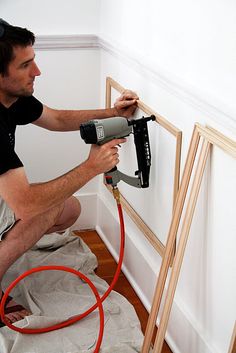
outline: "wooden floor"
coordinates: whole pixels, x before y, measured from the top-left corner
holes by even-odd
[[[114,259],[108,250],[96,231],[75,231],[74,233],[80,236],[85,242],[96,256],[98,260],[98,267],[96,273],[99,277],[103,279],[109,284],[112,282],[116,269],[117,265]],[[148,317],[148,313],[140,300],[126,278],[122,272],[114,289],[121,294],[133,305],[135,309],[141,324],[142,331],[145,333]],[[162,353],[172,353],[165,341],[163,348]]]

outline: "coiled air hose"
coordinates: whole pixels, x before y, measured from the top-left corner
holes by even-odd
[[[90,280],[83,274],[81,272],[71,268],[63,266],[43,266],[31,269],[25,272],[21,275],[9,285],[4,294],[2,298],[0,310],[1,314],[1,320],[11,329],[17,332],[24,334],[38,334],[52,331],[60,329],[69,326],[82,319],[98,308],[99,312],[100,322],[100,327],[97,342],[94,353],[98,353],[101,345],[103,336],[104,328],[104,313],[102,303],[107,297],[113,289],[119,277],[122,265],[124,255],[125,235],[125,231],[122,207],[120,203],[120,195],[119,191],[117,187],[113,187],[113,194],[116,201],[119,215],[120,227],[120,235],[121,239],[119,255],[119,259],[116,271],[112,282],[107,291],[106,291],[101,298],[96,288]],[[6,301],[11,291],[21,280],[30,275],[37,272],[46,271],[50,270],[63,271],[71,273],[78,276],[87,283],[90,287],[96,299],[96,303],[86,311],[79,315],[74,316],[60,323],[48,327],[33,329],[35,328],[23,328],[17,327],[12,324],[5,319],[5,314],[4,310]]]

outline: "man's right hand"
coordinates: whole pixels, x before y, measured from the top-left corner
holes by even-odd
[[[89,165],[97,175],[108,171],[115,167],[119,162],[118,145],[125,142],[127,140],[125,139],[114,139],[100,146],[98,145],[91,145],[91,147],[89,155],[87,162]]]

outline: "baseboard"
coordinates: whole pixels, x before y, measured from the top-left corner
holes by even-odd
[[[79,218],[72,227],[71,229],[74,230],[80,230],[95,229],[97,222],[97,194],[93,193],[88,193],[82,194],[77,192],[74,196],[78,198],[81,204],[81,214]]]
[[[214,348],[210,346],[197,324],[188,312],[181,301],[175,298],[172,308],[166,336],[166,340],[173,353],[220,353]],[[142,250],[129,232],[129,225],[126,228],[126,236],[125,257],[122,270],[147,310],[150,311],[151,305],[152,295],[156,281],[158,270],[156,267],[152,267]],[[96,230],[117,262],[118,259],[119,247],[119,223],[115,207],[114,207],[103,200],[101,196],[98,196],[98,216]],[[129,222],[126,216],[125,224]]]

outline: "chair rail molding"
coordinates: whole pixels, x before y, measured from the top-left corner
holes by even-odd
[[[114,42],[111,38],[107,38],[93,34],[73,34],[69,35],[40,35],[36,37],[35,50],[65,50],[94,49],[103,50],[111,55],[115,57],[126,65],[131,67],[148,80],[152,81],[158,86],[160,86],[170,94],[174,95],[181,101],[185,102],[195,108],[202,114],[207,115],[211,119],[234,134],[236,134],[236,107],[228,107],[226,104],[216,97],[207,96],[203,91],[200,91],[172,73],[167,72],[160,67],[157,67],[156,63],[150,61],[144,56],[139,53],[129,49],[118,42]]]
[[[35,46],[34,46],[36,50],[67,50],[76,49],[74,50],[81,49],[96,49],[96,48],[100,49],[100,44],[97,36],[93,34],[73,34],[69,35],[42,35],[36,36]]]

